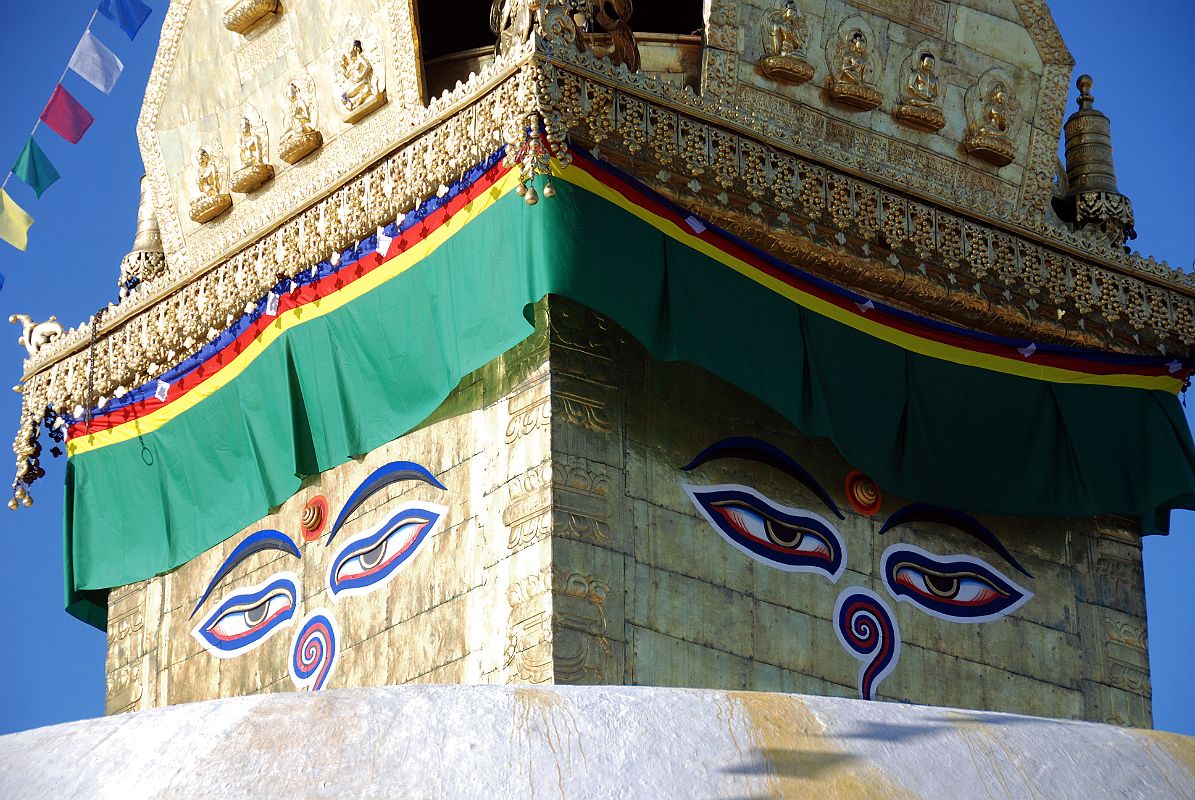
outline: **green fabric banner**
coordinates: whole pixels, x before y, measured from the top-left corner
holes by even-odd
[[[288,331],[227,386],[149,435],[74,456],[68,466],[65,523],[68,603],[72,614],[102,625],[101,590],[148,578],[182,564],[265,515],[297,491],[302,476],[320,473],[398,437],[424,420],[464,377],[530,335],[531,304],[548,294],[560,294],[614,319],[660,360],[687,360],[746,390],[783,414],[806,435],[831,438],[849,462],[873,477],[885,490],[915,500],[976,512],[1031,516],[1140,515],[1150,528],[1166,529],[1170,508],[1195,508],[1195,447],[1176,398],[1166,392],[1098,386],[1052,384],[922,357],[804,310],[585,190],[557,180],[557,196],[532,208],[509,194],[407,271],[349,304]]]

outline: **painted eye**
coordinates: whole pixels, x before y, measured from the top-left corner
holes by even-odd
[[[219,605],[193,629],[192,634],[212,655],[223,658],[239,655],[260,645],[276,631],[292,622],[296,603],[298,579],[293,573],[284,573],[252,588],[232,595]]]
[[[883,579],[891,595],[897,602],[910,602],[932,616],[955,622],[984,622],[1004,617],[1028,601],[1034,594],[1016,584],[985,561],[972,556],[958,555],[939,557],[913,545],[893,544],[885,550],[881,560]]]
[[[333,559],[329,574],[329,585],[334,601],[340,596],[365,593],[392,579],[415,554],[420,546],[439,524],[447,510],[443,505],[408,504],[401,507],[381,524],[344,543]]]
[[[701,514],[729,544],[755,560],[781,570],[793,572],[815,572],[837,581],[845,567],[845,547],[839,534],[829,521],[810,511],[785,507],[773,502],[749,487],[736,485],[700,487],[682,484],[683,488]]]

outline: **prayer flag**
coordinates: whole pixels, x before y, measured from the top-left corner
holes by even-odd
[[[98,11],[118,25],[128,36],[130,40],[134,39],[151,11],[150,7],[137,0],[100,0]]]
[[[93,122],[93,116],[60,84],[57,85],[51,98],[41,116],[42,121],[66,140],[76,144]]]
[[[15,203],[5,190],[0,189],[0,238],[22,251],[26,250],[27,240],[27,233],[34,221],[20,206]]]
[[[59,179],[59,173],[31,136],[24,147],[12,169],[14,174],[33,189],[39,199],[49,186]]]
[[[123,64],[90,30],[86,30],[79,42],[69,63],[71,69],[98,89],[106,94],[110,93],[123,69]]]

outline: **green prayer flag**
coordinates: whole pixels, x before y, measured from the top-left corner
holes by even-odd
[[[47,188],[60,178],[59,173],[31,136],[25,146],[13,167],[12,172],[35,191],[39,199]]]

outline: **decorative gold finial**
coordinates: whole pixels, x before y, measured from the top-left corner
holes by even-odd
[[[151,189],[146,177],[142,176],[140,183],[140,196],[136,231],[132,250],[122,258],[119,283],[122,293],[126,293],[142,282],[156,278],[164,272],[166,266],[161,234],[154,207]]]
[[[1094,108],[1094,98],[1091,93],[1093,81],[1090,75],[1082,74],[1077,81],[1079,110],[1067,120],[1064,127],[1067,187],[1066,203],[1059,213],[1070,221],[1069,213],[1073,211],[1073,221],[1079,228],[1090,228],[1099,240],[1112,247],[1122,247],[1127,240],[1136,238],[1131,201],[1118,191],[1113,163],[1110,124],[1107,116]]]
[[[18,323],[22,325],[22,333],[18,341],[20,345],[24,346],[30,356],[35,356],[41,348],[48,344],[63,333],[63,328],[52,314],[46,322],[34,323],[30,315],[22,314],[14,314],[9,317],[9,323]]]
[[[1092,110],[1093,107],[1094,97],[1089,93],[1093,85],[1093,80],[1091,76],[1087,74],[1083,74],[1078,79],[1076,85],[1080,92],[1078,103],[1081,110]]]

